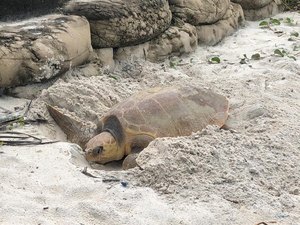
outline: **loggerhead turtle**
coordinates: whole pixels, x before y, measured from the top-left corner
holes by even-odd
[[[94,132],[93,136],[89,141],[80,131],[80,124],[51,106],[47,106],[51,115],[57,123],[72,141],[86,147],[85,151],[86,159],[90,161],[103,164],[115,160],[119,160],[133,152],[139,151],[146,147],[154,139],[158,137],[165,137],[186,136],[194,132],[200,131],[208,125],[212,125],[223,126],[228,116],[228,100],[223,96],[208,90],[190,86],[181,86],[177,87],[152,88],[133,95],[124,101],[116,105],[103,116]],[[125,160],[127,165],[131,164],[131,160]]]

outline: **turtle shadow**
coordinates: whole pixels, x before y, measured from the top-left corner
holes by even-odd
[[[115,161],[104,164],[90,163],[91,168],[96,170],[111,171],[120,171],[124,170],[122,168],[123,159],[121,160]]]

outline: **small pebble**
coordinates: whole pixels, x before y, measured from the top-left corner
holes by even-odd
[[[252,168],[250,168],[249,171],[251,174],[257,175],[260,173],[256,170],[258,169]]]
[[[121,181],[121,185],[124,187],[127,187],[128,186],[128,182],[126,181]]]

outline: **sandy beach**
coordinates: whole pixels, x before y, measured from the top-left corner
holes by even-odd
[[[195,53],[181,58],[174,58],[158,64],[132,59],[117,64],[113,73],[108,68],[100,68],[96,62],[76,68],[47,84],[16,88],[10,91],[24,99],[4,96],[0,97],[0,107],[12,110],[16,107],[22,107],[29,102],[25,97],[33,98],[27,117],[35,119],[41,117],[48,119],[51,124],[15,126],[13,130],[31,134],[47,140],[59,140],[52,144],[25,146],[0,146],[0,225],[21,224],[76,224],[80,225],[99,224],[123,225],[127,224],[196,225],[254,225],[261,224],[296,225],[300,223],[300,38],[292,34],[300,33],[300,14],[296,12],[288,12],[277,15],[277,19],[283,18],[280,25],[273,25],[269,28],[261,28],[258,22],[248,22],[231,36],[226,38],[216,46],[199,46]],[[186,137],[166,138],[158,138],[139,154],[137,161],[140,166],[123,172],[119,162],[106,165],[91,165],[85,160],[80,147],[67,141],[65,136],[48,114],[44,103],[56,105],[86,124],[92,127],[96,119],[109,110],[112,106],[139,91],[149,87],[166,86],[191,83],[204,88],[208,88],[227,97],[230,103],[230,115],[224,130],[211,127]],[[221,62],[217,64],[209,63],[211,57],[218,57]],[[288,17],[291,22],[286,23]]]

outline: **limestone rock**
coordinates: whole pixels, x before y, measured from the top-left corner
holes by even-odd
[[[160,61],[170,56],[179,56],[185,54],[190,53],[194,51],[198,45],[196,28],[190,24],[186,23],[182,27],[178,27],[172,26],[167,30],[158,38],[151,41],[149,46],[147,58],[151,61]]]
[[[272,0],[233,0],[231,1],[237,3],[241,5],[243,9],[258,9],[263,7],[271,3],[272,2],[274,1]]]
[[[231,3],[231,5],[223,19],[215,23],[216,24],[208,25],[196,26],[198,38],[198,42],[199,44],[210,45],[214,45],[221,41],[225,37],[230,35],[235,32],[238,28],[244,21],[244,16],[243,11],[240,5],[239,4]]]
[[[71,0],[63,9],[68,13],[86,16],[90,23],[92,36],[92,44],[94,48],[124,47],[125,46],[136,45],[150,40],[156,37],[166,30],[170,25],[172,16],[167,0],[133,0],[129,1],[119,0]]]
[[[87,61],[92,50],[90,36],[90,30],[88,22],[85,18],[77,16],[49,15],[48,16],[37,18],[16,23],[5,23],[0,25],[0,87],[9,87],[28,84],[28,83],[39,82],[46,80],[66,71],[70,68],[81,64]]]
[[[170,8],[172,12],[174,19],[179,19],[196,26],[202,24],[210,24],[214,23],[223,18],[230,5],[230,0],[169,0]]]
[[[118,48],[115,52],[114,55],[114,59],[118,61],[128,61],[126,60],[133,61],[142,59],[143,60],[147,60],[147,57],[150,44],[150,41],[149,41],[142,44],[131,46]]]
[[[113,48],[102,48],[100,49],[95,49],[94,51],[95,59],[100,63],[102,67],[106,67],[107,69],[112,70],[114,69],[115,65],[113,57]]]
[[[158,37],[146,43],[140,45],[120,48],[115,52],[114,57],[117,60],[125,60],[130,58],[135,59],[144,59],[148,60],[152,62],[158,62],[172,56],[178,56],[190,53],[194,51],[198,45],[196,28],[186,22],[182,27],[172,26],[162,34]]]
[[[245,18],[248,20],[253,20],[251,21],[259,20],[273,16],[279,13],[283,10],[283,5],[281,5],[281,1],[272,1],[271,3],[261,8],[255,9],[244,10]]]

